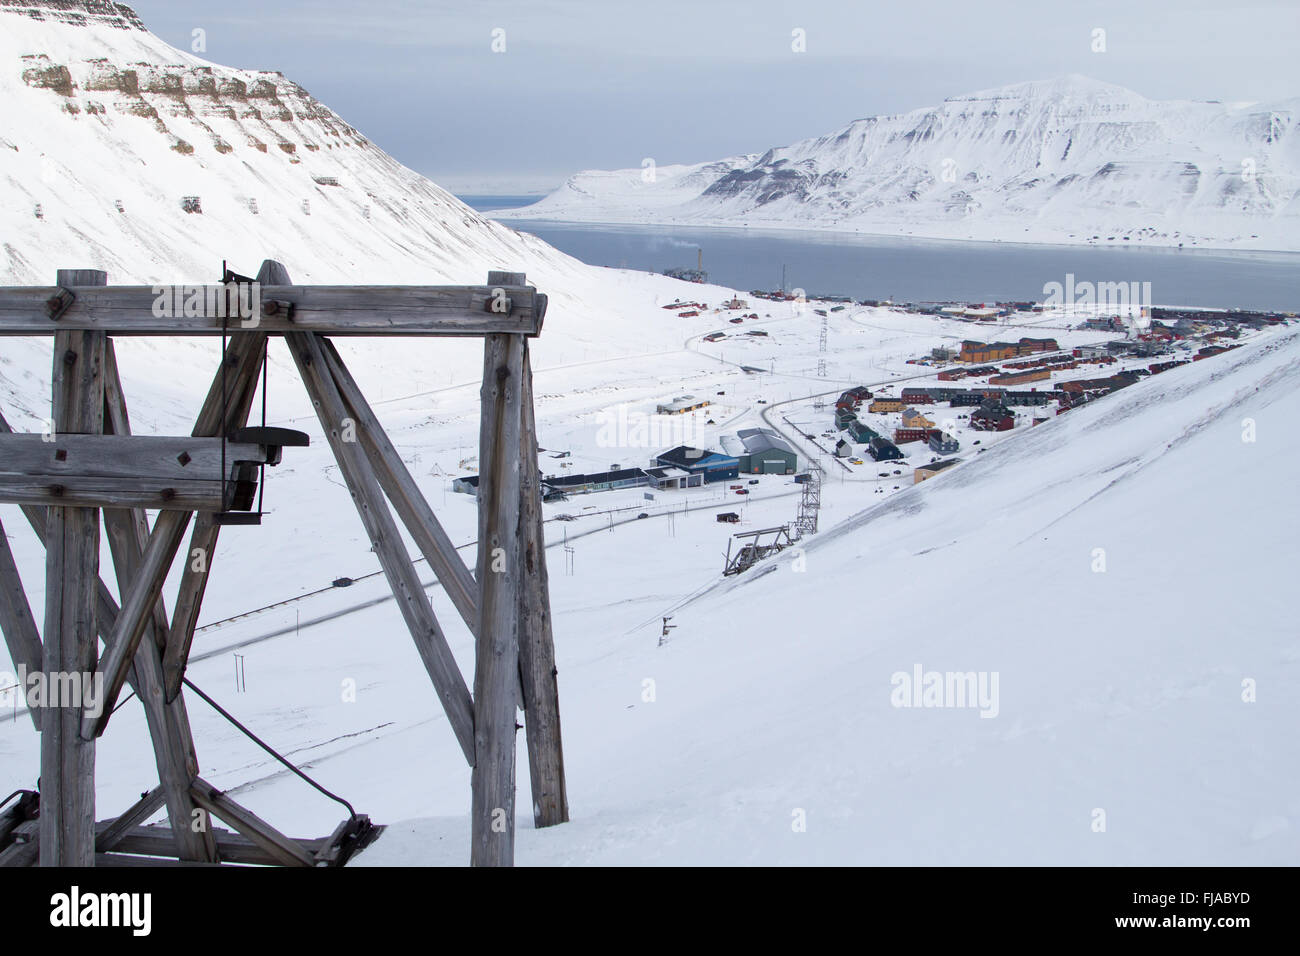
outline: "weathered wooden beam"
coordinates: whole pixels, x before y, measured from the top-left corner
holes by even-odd
[[[0,628],[3,632],[11,660],[16,667],[22,666],[30,675],[41,672],[43,664],[43,650],[40,637],[4,527],[0,521]],[[40,708],[27,708],[36,729],[40,731]],[[16,693],[24,693],[22,687]]]
[[[49,506],[95,508],[138,508],[187,513],[198,511],[213,513],[229,510],[233,483],[222,484],[221,480],[189,480],[144,484],[140,479],[124,478],[41,476],[25,476],[0,473],[0,502],[40,507]]]
[[[382,489],[472,634],[477,631],[477,585],[471,572],[436,517],[366,399],[331,342],[325,339],[321,344],[329,370],[356,426],[356,433],[360,438]]]
[[[213,787],[201,778],[197,778],[192,788],[193,799],[206,811],[222,820],[261,848],[280,864],[287,866],[314,866],[315,860],[300,842],[286,836],[256,815]]]
[[[55,434],[51,436],[17,433],[0,435],[0,474],[42,476],[53,482],[68,477],[132,478],[145,483],[204,480],[220,481],[222,477],[223,455],[222,440],[216,436],[207,438],[156,436]],[[262,444],[227,441],[223,457],[229,478],[229,465],[241,462],[268,463],[273,452]]]
[[[95,847],[96,851],[102,853],[112,850],[130,833],[161,807],[165,801],[163,789],[161,785],[142,795],[140,799],[114,820],[97,825],[97,831]]]
[[[95,509],[59,506],[48,509],[46,528],[46,604],[43,663],[45,688],[91,683],[97,649],[95,611],[100,536],[99,513]],[[95,835],[95,742],[81,737],[79,731],[85,700],[42,700],[40,856],[41,866],[93,866]],[[106,337],[102,332],[62,331],[55,334],[53,365],[53,424],[56,433],[100,433],[103,426],[103,366]],[[70,284],[71,277],[60,272],[58,285]]]
[[[97,678],[101,680],[98,714],[87,714],[82,721],[80,732],[83,738],[89,740],[103,733],[142,638],[190,519],[189,512],[165,511],[158,515],[136,572],[127,591],[122,594],[122,605],[106,648],[98,663]]]
[[[281,859],[268,852],[259,845],[241,834],[220,828],[212,828],[212,832],[221,862],[248,865],[281,866]],[[115,846],[115,852],[161,858],[172,857],[174,862],[175,842],[172,832],[167,827],[134,827],[127,832]],[[309,840],[295,839],[298,844],[318,861],[321,849],[326,845],[326,841],[318,838]]]
[[[276,284],[260,287],[260,303],[289,303],[293,308],[244,318],[228,301],[218,306],[215,286],[162,286],[66,287],[76,298],[57,318],[50,318],[49,304],[60,292],[60,287],[0,287],[0,335],[49,335],[57,329],[102,331],[115,335],[221,335],[223,326],[237,334],[253,331],[272,334],[295,332],[372,336],[480,336],[493,333],[539,334],[545,310],[545,297],[529,286],[301,286]],[[181,291],[178,311],[175,291]]]
[[[25,822],[16,827],[13,832],[14,842],[0,852],[0,868],[25,867],[38,864],[40,849],[40,819]]]
[[[474,712],[470,695],[395,524],[370,465],[357,439],[345,440],[347,409],[329,371],[318,336],[295,332],[286,337],[291,352],[371,543],[439,698],[469,763],[474,761]]]
[[[478,492],[479,536],[476,578],[480,587],[478,635],[474,689],[475,715],[475,761],[472,776],[471,827],[471,866],[508,866],[513,864],[515,813],[515,739],[519,681],[518,620],[523,560],[520,531],[520,449],[523,337],[494,334],[486,338],[480,424],[480,482]]]
[[[167,702],[164,691],[162,652],[167,643],[169,626],[165,603],[160,596],[154,603],[134,659],[135,689],[143,707],[153,744],[161,791],[175,838],[173,847],[179,859],[216,862],[216,846],[208,826],[196,826],[196,810],[189,789],[198,773],[197,756],[183,696]],[[120,593],[126,594],[138,573],[151,530],[144,510],[104,509],[104,520]],[[105,430],[120,437],[132,434],[112,340],[106,346],[105,377]],[[108,849],[101,840],[96,849],[102,852]]]
[[[518,638],[519,658],[534,821],[538,828],[564,823],[569,819],[561,730],[558,689],[541,500],[537,465],[538,451],[530,361],[527,341],[523,343],[521,398],[520,461],[521,465],[520,500],[524,566],[521,584]]]

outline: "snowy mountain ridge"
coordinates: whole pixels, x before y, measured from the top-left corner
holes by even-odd
[[[517,218],[821,229],[855,232],[1011,241],[1110,242],[1300,250],[1300,99],[1245,105],[1182,101],[1152,101],[1120,86],[1076,75],[1025,82],[948,98],[940,106],[855,120],[835,132],[762,152],[704,164],[579,173],[536,205],[508,212]]]

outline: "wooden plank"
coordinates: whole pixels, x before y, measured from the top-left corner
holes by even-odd
[[[43,651],[40,637],[4,527],[0,521],[0,629],[4,635],[11,661],[15,666],[25,668],[28,675],[42,671]],[[40,730],[40,708],[27,708],[37,732]],[[13,691],[21,696],[25,689]]]
[[[216,862],[216,846],[207,826],[196,828],[196,809],[189,791],[193,780],[198,775],[198,762],[184,700],[181,696],[168,703],[165,698],[161,654],[166,645],[169,625],[165,604],[160,596],[154,603],[134,659],[135,691],[143,706],[154,749],[162,794],[175,837],[174,850],[179,859]],[[127,593],[131,581],[137,576],[150,531],[146,513],[140,510],[105,509],[104,519],[120,593]],[[112,341],[107,342],[105,366],[105,429],[115,435],[130,436],[131,428]],[[99,851],[110,849],[100,841]]]
[[[477,632],[477,585],[471,572],[439,522],[363,394],[331,342],[324,340],[321,344],[331,374],[356,425],[356,429],[382,489],[472,634]]]
[[[145,482],[221,481],[223,464],[222,441],[218,437],[207,438],[156,436],[55,434],[52,441],[42,434],[0,434],[0,474],[42,476],[51,481],[59,481],[66,477],[129,478]],[[227,441],[224,460],[229,478],[230,465],[240,462],[268,462],[268,448],[259,444]]]
[[[247,865],[280,866],[280,859],[268,852],[256,843],[240,834],[220,828],[211,829],[221,862]],[[115,848],[119,853],[158,857],[175,857],[175,838],[168,827],[135,827],[125,834]],[[294,840],[317,860],[326,842],[320,839]]]
[[[0,474],[0,502],[42,508],[48,506],[92,508],[138,508],[187,513],[197,511],[212,513],[226,510],[221,480],[194,480],[145,483],[141,479],[92,477],[38,476]],[[223,490],[228,496],[234,485],[226,484]]]
[[[297,841],[284,835],[269,824],[213,787],[201,778],[197,778],[192,788],[193,799],[204,809],[225,822],[261,848],[281,865],[314,867],[315,861],[311,854]]]
[[[343,436],[347,411],[326,363],[318,337],[296,332],[286,337],[292,354],[358,512],[405,621],[468,762],[474,761],[474,712],[469,692],[431,607],[369,463],[358,441],[345,441]]]
[[[539,334],[544,310],[533,287],[506,286],[499,297],[487,286],[322,286],[262,285],[260,302],[288,302],[294,307],[289,314],[260,315],[255,325],[236,314],[225,317],[225,327],[237,334],[251,330],[277,335],[293,332],[372,336],[480,336],[493,333]],[[60,289],[45,287],[0,287],[0,335],[48,335],[57,329],[102,331],[115,335],[222,335],[223,311],[204,302],[198,315],[175,314],[172,286],[117,286],[101,288],[72,287],[77,300],[55,321],[48,316],[47,303]],[[505,300],[509,306],[509,312],[492,311],[493,304]],[[189,295],[211,287],[187,287]]]
[[[103,681],[100,711],[97,715],[87,714],[81,723],[80,734],[88,740],[103,733],[135,655],[185,531],[190,519],[189,512],[166,511],[159,514],[128,590],[122,594],[122,605],[106,648],[98,663],[97,674]]]
[[[520,482],[520,501],[524,559],[518,629],[519,658],[534,821],[538,828],[564,823],[569,819],[561,730],[558,688],[540,490],[537,467],[538,449],[533,398],[531,365],[526,340],[523,344],[523,365],[521,391],[520,463],[523,470]]]
[[[484,378],[481,391],[479,515],[479,542],[476,578],[480,588],[478,636],[474,690],[475,712],[475,761],[472,776],[471,834],[471,866],[508,866],[513,864],[515,799],[515,742],[519,679],[517,631],[522,570],[520,530],[520,451],[522,358],[523,337],[493,334],[485,340]]]
[[[56,506],[49,508],[46,523],[46,604],[43,667],[46,688],[63,684],[62,674],[88,683],[94,671],[97,643],[95,614],[100,532],[98,511],[89,508]],[[94,740],[85,740],[79,734],[84,702],[60,700],[56,708],[43,701],[41,748],[40,862],[42,866],[92,866],[95,838]],[[53,418],[55,432],[100,433],[103,425],[103,367],[106,336],[82,330],[55,333],[53,381]]]
[[[161,867],[165,868],[184,867],[219,867],[224,864],[217,863],[201,862],[142,856],[135,856],[119,853],[96,853],[94,859],[96,868],[148,868]]]
[[[96,852],[107,852],[118,846],[125,836],[136,828],[161,807],[166,802],[161,785],[146,793],[135,803],[114,820],[107,823],[98,825],[95,846]]]
[[[14,828],[13,835],[15,841],[0,853],[0,868],[11,867],[23,867],[35,865],[39,863],[41,821],[38,819],[25,822]]]

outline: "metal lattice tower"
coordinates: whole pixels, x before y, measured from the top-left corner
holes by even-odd
[[[812,468],[809,473],[809,480],[803,484],[803,491],[795,524],[795,530],[798,537],[808,534],[815,534],[818,529],[818,518],[820,506],[821,476],[820,468]]]
[[[819,336],[819,356],[817,373],[819,377],[826,377],[827,373],[825,355],[828,349],[828,317],[823,315],[821,319],[821,324]]]

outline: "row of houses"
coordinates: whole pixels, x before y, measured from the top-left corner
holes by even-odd
[[[965,363],[974,363],[997,362],[1030,354],[1059,351],[1059,346],[1055,338],[1043,338],[1022,337],[1017,343],[1002,342],[986,343],[968,340],[962,342],[957,361]]]
[[[990,377],[989,385],[1011,385],[1044,380],[1049,378],[1052,372],[1047,369],[1032,369],[1024,371],[1013,372]]]
[[[863,401],[873,398],[871,391],[864,386],[857,386],[842,393],[836,400],[835,407],[838,410],[846,409],[856,411]]]
[[[951,407],[976,407],[988,399],[998,399],[1008,406],[1038,406],[1047,404],[1055,397],[1051,391],[1013,390],[998,388],[968,389],[940,386],[904,388],[902,392],[902,400],[909,404],[921,405],[948,402]]]
[[[981,366],[968,368],[953,368],[942,370],[937,374],[937,378],[942,381],[957,381],[967,378],[980,377],[995,374],[999,371],[999,366]]]

